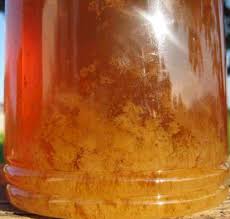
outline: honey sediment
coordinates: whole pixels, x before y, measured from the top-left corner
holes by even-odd
[[[213,0],[198,3],[191,0],[169,1],[132,1],[56,1],[52,4],[48,1],[19,1],[15,4],[10,0],[7,5],[8,14],[8,65],[6,79],[6,159],[5,174],[9,184],[7,188],[11,202],[18,207],[34,213],[61,218],[139,218],[156,218],[188,214],[214,206],[222,201],[227,195],[226,180],[228,176],[226,130],[226,103],[222,30],[221,25],[221,3]],[[157,8],[165,15],[168,31],[181,41],[181,46],[169,37],[158,39],[150,20],[149,22],[143,14],[154,14]],[[14,64],[11,57],[17,58],[17,75],[9,66]],[[47,31],[55,24],[56,30],[49,35]],[[17,30],[12,28],[18,22],[22,24]],[[24,16],[13,15],[16,9]],[[19,34],[20,38],[17,46],[15,40]],[[173,66],[168,59],[168,55],[173,61]],[[48,22],[46,15],[50,14]],[[34,204],[30,205],[32,199]]]

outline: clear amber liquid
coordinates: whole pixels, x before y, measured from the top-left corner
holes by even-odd
[[[214,0],[195,2],[191,0],[173,1],[124,1],[97,1],[89,0],[79,1],[43,0],[39,1],[25,0],[7,0],[7,35],[6,96],[5,100],[6,112],[6,139],[5,156],[8,164],[4,167],[8,184],[8,192],[11,202],[18,207],[39,214],[64,218],[155,218],[187,214],[213,206],[222,201],[226,195],[225,181],[228,174],[226,132],[226,111],[224,50],[221,1]]]

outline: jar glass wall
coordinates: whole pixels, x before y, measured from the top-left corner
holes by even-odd
[[[6,4],[7,22],[7,48],[5,109],[6,113],[6,137],[5,156],[7,163],[4,170],[9,184],[7,188],[11,203],[22,209],[39,214],[64,218],[78,217],[83,218],[144,218],[173,216],[187,214],[213,206],[221,202],[227,194],[225,180],[228,174],[226,133],[225,54],[223,31],[222,1],[166,0],[131,0],[67,0],[8,0]]]

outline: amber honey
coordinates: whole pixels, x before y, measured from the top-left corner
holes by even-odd
[[[222,1],[166,0],[67,0],[8,0],[6,5],[7,17],[7,53],[5,89],[6,133],[5,157],[7,162],[4,169],[8,183],[7,190],[11,203],[19,208],[34,213],[58,218],[107,219],[149,219],[189,214],[215,206],[225,199],[227,194],[226,181],[228,174],[226,130],[226,97]]]

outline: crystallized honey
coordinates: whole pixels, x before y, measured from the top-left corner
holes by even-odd
[[[225,199],[227,194],[226,181],[228,174],[226,130],[226,97],[222,1],[211,0],[205,1],[183,0],[18,0],[8,0],[6,4],[7,22],[6,75],[5,86],[6,137],[5,156],[7,163],[4,169],[8,183],[7,190],[11,203],[17,207],[33,213],[60,218],[104,219],[149,219],[189,214],[215,206]]]

